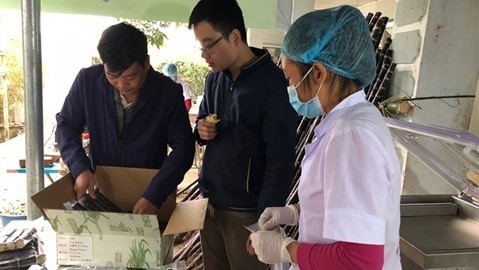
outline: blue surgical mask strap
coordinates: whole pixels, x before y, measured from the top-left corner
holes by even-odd
[[[312,67],[296,86],[288,86],[288,90],[289,100],[292,107],[296,110],[298,114],[306,117],[311,119],[317,117],[321,115],[325,115],[324,109],[323,109],[318,96],[323,84],[322,82],[315,95],[309,101],[305,102],[300,101],[297,92],[297,88],[312,70]]]

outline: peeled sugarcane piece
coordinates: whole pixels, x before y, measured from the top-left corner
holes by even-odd
[[[466,179],[473,183],[475,186],[479,187],[479,173],[478,173],[474,171],[469,170],[466,174]]]
[[[21,234],[14,240],[15,248],[16,249],[20,249],[26,246],[27,243],[32,240],[36,237],[37,230],[34,228],[29,228],[31,229],[27,229],[23,230]]]
[[[208,115],[205,119],[205,121],[211,123],[216,124],[221,121],[220,120],[217,116],[216,114],[212,114]]]

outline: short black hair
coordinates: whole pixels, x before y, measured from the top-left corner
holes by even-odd
[[[194,8],[189,18],[188,28],[191,29],[194,25],[203,21],[210,23],[215,30],[223,34],[228,33],[237,28],[240,31],[242,40],[247,44],[246,29],[242,12],[236,0],[200,0]]]
[[[97,48],[102,62],[108,66],[108,69],[112,72],[122,72],[136,62],[141,65],[143,65],[147,56],[147,39],[144,33],[130,24],[122,22],[111,26],[104,30],[98,44]]]

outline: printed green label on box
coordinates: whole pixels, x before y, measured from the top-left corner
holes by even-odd
[[[143,215],[85,211],[76,211],[44,209],[53,228],[57,233],[57,264],[81,264],[86,265],[91,264],[109,266],[122,266],[134,268],[149,268],[164,265],[161,253],[161,242],[159,226],[155,215]]]

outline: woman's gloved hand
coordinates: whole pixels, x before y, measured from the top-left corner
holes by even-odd
[[[295,205],[288,205],[285,207],[269,207],[265,209],[258,220],[258,224],[261,230],[266,231],[270,230],[274,230],[280,225],[297,225],[299,220],[299,208]]]
[[[280,233],[272,231],[258,231],[250,235],[251,245],[254,249],[254,253],[258,256],[258,259],[264,263],[269,264],[284,262],[292,262],[291,257],[286,247],[295,240]]]

